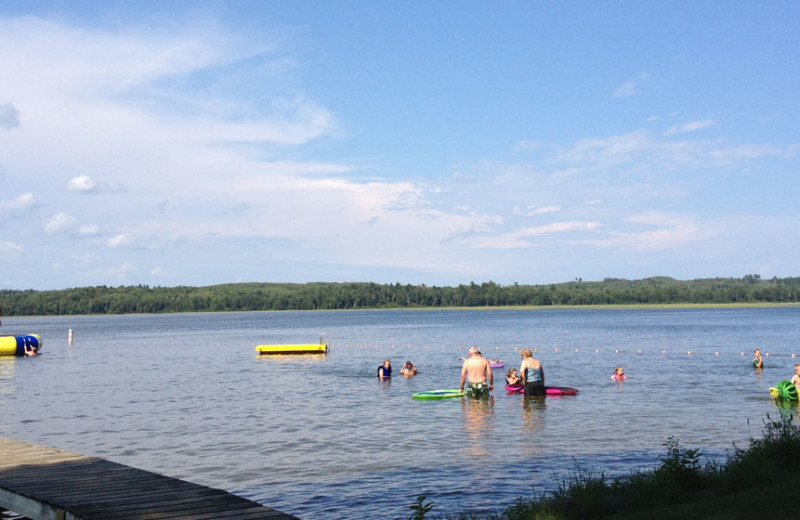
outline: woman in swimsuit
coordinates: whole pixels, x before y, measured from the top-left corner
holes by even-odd
[[[524,390],[524,396],[541,395],[545,395],[545,377],[543,368],[540,362],[532,357],[531,349],[525,348],[521,350],[522,361],[519,372],[522,376],[522,381],[525,385]]]

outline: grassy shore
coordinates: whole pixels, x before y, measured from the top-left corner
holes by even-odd
[[[651,471],[636,471],[624,478],[609,479],[604,475],[587,475],[580,472],[564,480],[554,492],[528,499],[520,498],[499,514],[437,513],[435,504],[420,497],[412,509],[411,520],[436,519],[459,520],[579,520],[592,519],[617,520],[656,520],[703,519],[714,520],[795,517],[798,511],[797,491],[800,486],[800,427],[794,422],[797,408],[794,404],[781,410],[779,419],[765,418],[762,438],[751,440],[747,448],[736,447],[724,463],[702,463],[702,455],[698,450],[683,448],[677,439],[671,438],[665,442],[667,452],[658,467]]]

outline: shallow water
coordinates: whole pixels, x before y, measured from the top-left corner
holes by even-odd
[[[766,388],[792,376],[800,335],[800,308],[651,310],[484,310],[239,313],[30,318],[5,318],[0,334],[37,332],[44,338],[43,355],[30,359],[0,358],[0,435],[101,457],[233,492],[306,519],[407,518],[417,495],[424,494],[436,504],[434,511],[497,510],[521,496],[553,487],[555,478],[581,471],[619,475],[658,464],[670,435],[714,458],[760,434],[765,417],[779,413]],[[518,349],[529,346],[544,365],[548,384],[579,387],[578,396],[525,400],[499,389],[489,401],[461,400],[417,401],[410,398],[415,391],[458,387],[461,357],[470,345],[478,345],[487,357],[503,359],[507,367],[494,371],[499,382],[506,368],[519,365]],[[331,346],[328,356],[254,356],[256,343],[314,343],[323,332]],[[373,376],[382,359],[391,358],[397,372],[407,358],[419,365],[419,376],[380,382]],[[763,371],[755,371],[750,364],[754,346],[769,354]],[[609,378],[616,364],[624,366],[628,379],[617,383]],[[68,329],[75,331],[73,345],[67,345]]]

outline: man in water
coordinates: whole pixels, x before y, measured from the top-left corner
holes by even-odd
[[[463,363],[460,382],[460,390],[464,391],[465,382],[468,382],[466,395],[470,397],[487,397],[493,388],[493,374],[490,366],[487,360],[483,357],[475,346],[469,348],[469,357]]]

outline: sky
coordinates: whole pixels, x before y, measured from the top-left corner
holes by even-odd
[[[763,278],[800,276],[800,2],[733,0],[724,2],[672,1],[354,1],[20,1],[0,0],[0,289],[44,290],[103,285],[196,286],[244,282],[368,282],[452,286],[464,283],[536,284],[659,276],[686,279],[759,275]]]

